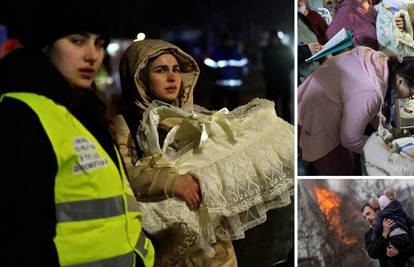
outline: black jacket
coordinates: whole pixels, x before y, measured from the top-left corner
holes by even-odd
[[[0,104],[1,136],[0,140],[2,156],[1,167],[1,188],[2,231],[3,248],[2,265],[7,266],[58,266],[58,258],[53,239],[55,235],[56,220],[54,196],[54,186],[57,167],[57,161],[51,144],[37,116],[26,104],[11,98],[5,98]],[[11,92],[31,92],[43,95],[66,107],[97,139],[116,164],[118,164],[112,140],[107,130],[104,114],[105,108],[103,104],[94,94],[91,90],[76,90],[76,94],[57,71],[48,61],[43,53],[25,48],[21,48],[12,52],[0,61],[0,93]]]
[[[378,259],[381,267],[390,267],[390,264],[387,262],[388,258],[386,255],[386,249],[388,245],[388,241],[381,235],[375,240],[372,239],[372,234],[373,230],[371,227],[370,230],[365,233],[365,244],[367,252],[370,258]],[[410,231],[410,244],[404,248],[399,251],[399,255],[391,258],[394,260],[394,266],[400,267],[404,267],[409,257],[414,257],[414,231]]]
[[[392,230],[396,228],[401,228],[408,233],[410,228],[414,225],[412,219],[404,212],[400,203],[396,200],[392,200],[377,216],[374,226],[373,233],[373,239],[377,238],[381,235],[382,231],[382,222],[384,218],[392,219],[395,223],[391,229]]]

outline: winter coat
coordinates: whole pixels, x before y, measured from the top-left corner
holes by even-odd
[[[350,51],[339,55],[326,62],[310,76],[298,87],[298,109],[299,113],[298,124],[302,127],[299,144],[302,150],[302,160],[313,162],[321,158],[341,144],[346,148],[357,153],[361,153],[367,137],[363,135],[365,128],[377,115],[383,102],[388,85],[388,59],[386,55],[380,52],[361,46]]]
[[[172,53],[178,60],[180,67],[182,84],[178,99],[172,104],[186,110],[191,110],[193,105],[193,91],[199,75],[199,67],[193,58],[174,45],[160,40],[150,40],[137,41],[132,44],[123,54],[120,65],[120,72],[123,96],[127,109],[122,115],[115,116],[113,123],[113,132],[126,168],[127,174],[131,185],[138,199],[143,200],[159,200],[174,196],[173,192],[176,174],[169,167],[159,168],[149,168],[145,169],[137,168],[133,165],[143,156],[136,142],[136,138],[138,126],[142,118],[143,114],[153,100],[145,82],[140,78],[141,72],[148,64],[150,58],[155,58],[164,53]],[[160,122],[168,129],[170,125]]]
[[[386,255],[386,249],[388,245],[388,240],[381,235],[375,240],[372,239],[373,228],[370,228],[365,234],[364,238],[365,240],[365,248],[370,258],[379,260],[380,267],[385,267],[394,266],[403,267],[408,266],[403,264],[407,263],[409,267],[410,266],[407,262],[409,257],[412,257],[414,254],[414,231],[411,231],[410,239],[410,243],[399,251],[399,255],[390,259],[394,259],[394,265],[390,265],[388,261],[388,257]]]
[[[382,223],[385,218],[393,220],[395,223],[391,229],[391,231],[396,228],[400,228],[408,233],[413,225],[413,220],[409,217],[407,215],[403,210],[401,204],[396,200],[392,200],[377,216],[374,226],[373,235],[373,239],[377,239],[381,235],[382,231]]]

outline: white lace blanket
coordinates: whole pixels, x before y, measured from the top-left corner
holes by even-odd
[[[244,232],[266,220],[266,212],[270,209],[281,207],[290,204],[290,196],[293,186],[294,166],[294,141],[293,126],[277,117],[273,102],[262,99],[256,99],[230,112],[224,109],[214,113],[202,112],[186,112],[172,106],[154,103],[144,117],[139,137],[139,142],[146,156],[137,164],[149,164],[161,166],[172,166],[179,174],[190,173],[199,179],[203,198],[201,206],[197,211],[191,211],[181,199],[173,198],[154,203],[139,203],[144,215],[142,223],[146,230],[162,239],[168,236],[169,247],[170,251],[157,260],[159,265],[178,264],[183,255],[202,250],[207,258],[212,257],[215,251],[209,245],[218,241],[244,238]],[[181,122],[177,124],[170,130],[161,147],[158,141],[157,125],[161,121],[167,121],[171,118],[179,118]]]

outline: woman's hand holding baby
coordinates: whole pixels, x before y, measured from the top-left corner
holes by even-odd
[[[201,192],[198,180],[190,174],[186,173],[188,174],[180,175],[176,175],[175,187],[174,191],[176,195],[183,199],[191,210],[196,210],[199,206],[201,202],[202,198]]]

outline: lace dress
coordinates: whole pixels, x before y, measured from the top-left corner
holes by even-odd
[[[152,234],[162,239],[163,245],[168,252],[159,253],[163,257],[157,260],[159,266],[179,265],[183,255],[202,251],[206,259],[214,256],[214,251],[210,245],[220,240],[232,240],[244,238],[245,231],[266,221],[267,210],[289,205],[293,186],[294,139],[293,126],[276,116],[273,102],[262,99],[254,99],[247,104],[229,112],[225,109],[213,113],[197,106],[191,113],[160,102],[154,102],[145,114],[138,133],[138,141],[145,156],[137,164],[150,164],[154,166],[170,166],[179,174],[190,173],[199,179],[203,202],[198,210],[190,211],[185,202],[175,197],[155,203],[140,203],[140,207],[145,215],[142,221],[143,227]],[[159,123],[174,125],[168,133],[161,148],[157,130]]]

